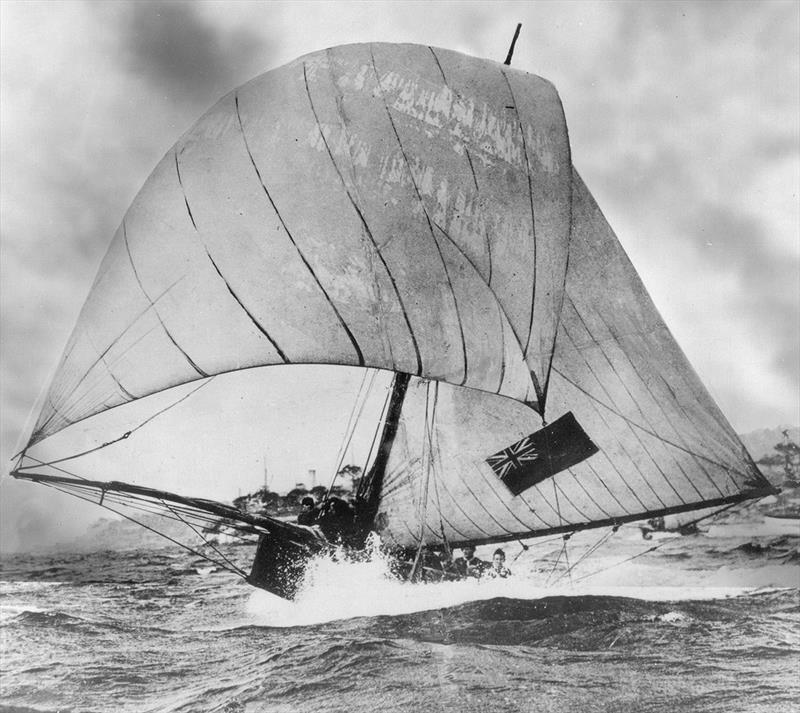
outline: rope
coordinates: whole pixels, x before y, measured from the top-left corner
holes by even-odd
[[[665,540],[665,541],[646,550],[621,561],[578,578],[574,581],[581,581],[595,575],[626,563],[658,549],[666,544],[670,540]]]
[[[151,527],[120,511],[103,504],[102,507],[162,537],[195,555],[212,563],[238,576],[244,577],[241,570],[234,570],[204,553],[200,552],[181,542]],[[91,503],[98,504],[97,502],[79,494],[68,491],[50,483],[42,483],[42,484]]]
[[[436,499],[437,512],[440,523],[440,529],[445,552],[448,558],[451,558],[452,552],[444,528],[444,522],[438,486],[438,479],[434,468],[433,473],[434,492]],[[433,442],[435,438],[438,445],[438,431],[434,430],[436,406],[438,402],[438,383],[435,383],[434,408],[431,420],[430,445],[431,443],[431,462],[435,463],[433,452]],[[440,459],[441,457],[441,450],[437,449]]]
[[[522,554],[530,549],[530,547],[521,541],[519,539],[518,542],[520,544],[521,548],[520,552],[517,554],[511,562],[513,565]]]
[[[203,542],[207,546],[213,550],[226,562],[243,577],[246,577],[246,573],[236,565],[213,544],[203,536],[204,535],[195,528],[196,527],[186,520],[175,510],[162,500],[160,501],[166,509],[174,513],[178,519],[193,531]]]
[[[115,443],[125,440],[138,430],[146,425],[160,415],[187,399],[199,390],[211,382],[216,377],[212,376],[174,402],[149,417],[133,428],[127,431],[117,438],[85,451],[69,456],[47,462],[41,461],[29,455],[26,456],[37,461],[40,466],[52,466],[56,464],[66,462],[100,450]],[[26,466],[19,469],[22,470],[33,466]]]
[[[327,490],[326,497],[329,497],[334,484],[339,474],[346,453],[352,440],[355,429],[355,424],[358,418],[354,418],[357,410],[359,418],[363,411],[366,398],[361,402],[361,409],[358,408],[362,395],[369,371],[364,371],[357,395],[349,415],[347,424],[339,450],[337,454],[334,473]],[[376,372],[372,371],[370,386],[367,390],[368,391],[374,381]]]
[[[546,585],[548,584],[559,563],[560,563],[561,558],[565,551],[566,545],[566,540],[562,538],[562,547],[555,562],[546,579],[545,584]]]
[[[386,420],[393,390],[394,379],[393,377],[390,387],[386,390],[386,394],[383,406],[381,410],[380,417],[376,420],[375,428],[367,457],[364,463],[364,472],[366,472],[366,467],[372,459],[376,447],[380,440],[380,431],[381,425]]]
[[[425,422],[423,453],[424,479],[422,485],[421,499],[418,510],[419,514],[420,528],[418,538],[418,547],[411,573],[411,581],[414,581],[423,549],[425,545],[424,539],[427,513],[428,493],[433,457],[431,445],[431,425],[430,394],[431,382],[427,381],[426,388]],[[436,404],[434,400],[434,413]]]
[[[571,571],[574,569],[595,552],[618,530],[618,526],[610,530],[600,537],[597,542],[589,548],[587,550],[567,571],[562,574],[555,580],[554,584],[557,584],[565,576],[570,575],[570,582],[572,583]]]

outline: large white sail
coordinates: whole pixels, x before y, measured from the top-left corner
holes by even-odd
[[[498,64],[428,47],[380,44],[347,46],[316,53],[258,77],[221,100],[183,136],[158,165],[128,211],[103,262],[32,435],[34,442],[92,414],[193,379],[261,365],[305,363],[362,365],[400,371],[505,395],[536,405],[544,398],[563,288],[569,229],[571,167],[565,122],[557,93],[545,80]]]
[[[369,367],[396,372],[377,449],[357,495],[347,534],[358,546],[373,527],[399,549],[440,543],[488,542],[584,529],[736,502],[772,491],[670,335],[615,236],[573,167],[560,99],[548,81],[499,64],[429,47],[375,44],[346,46],[315,53],[257,78],[222,99],[184,135],[155,169],[126,215],[105,257],[38,418],[29,446],[97,413],[209,376],[269,365],[330,364]],[[129,431],[91,448],[44,463],[24,453],[13,475],[110,498],[144,500],[182,519],[183,508],[197,519],[235,515],[227,505],[124,483],[83,480],[62,469],[62,464],[128,438]],[[296,582],[272,581],[280,563],[303,561],[321,546],[308,529],[252,517],[243,526],[263,536],[250,581],[290,597]]]
[[[642,519],[656,513],[688,511],[716,503],[723,506],[770,488],[689,364],[657,312],[637,274],[580,177],[574,173],[572,224],[565,298],[553,359],[546,417],[553,420],[570,410],[599,451],[576,465],[557,472],[517,494],[508,489],[486,459],[542,428],[541,417],[511,400],[446,385],[413,380],[406,396],[402,418],[386,471],[379,523],[385,540],[402,547],[469,541],[495,541]]]

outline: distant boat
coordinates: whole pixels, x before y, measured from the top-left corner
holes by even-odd
[[[764,513],[764,524],[769,530],[778,534],[800,537],[800,508],[795,506],[792,508],[787,508],[771,510]]]
[[[556,89],[544,79],[498,63],[428,46],[361,43],[316,52],[258,77],[224,97],[185,134],[156,167],[124,217],[92,287],[26,447],[11,475],[73,492],[103,505],[158,510],[194,529],[220,518],[261,539],[247,581],[281,596],[294,597],[310,558],[339,540],[358,552],[374,532],[413,579],[426,551],[570,533],[731,504],[774,492],[694,372],[662,320],[615,235],[573,165],[564,114]],[[75,451],[47,461],[37,457],[37,445],[76,423],[91,428],[87,419],[178,385],[255,367],[329,364],[364,369],[365,379],[388,374],[385,405],[354,501],[313,528],[246,513],[223,503],[192,497],[192,481],[181,494],[122,482],[77,477]],[[226,448],[224,432],[203,442],[205,448]],[[308,437],[314,436],[315,404],[308,403]]]

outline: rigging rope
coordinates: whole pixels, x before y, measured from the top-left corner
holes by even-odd
[[[153,414],[133,428],[127,431],[118,437],[93,448],[87,450],[76,454],[47,462],[41,461],[27,454],[23,451],[21,455],[26,455],[34,460],[37,460],[39,465],[46,466],[51,466],[81,457],[100,450],[115,443],[125,440],[138,430],[168,410],[176,406],[213,381],[216,376],[211,376],[194,389],[171,404]],[[19,470],[29,468],[35,466],[22,466]]]
[[[430,445],[431,431],[430,395],[431,381],[426,382],[425,424],[423,450],[423,460],[424,478],[422,482],[420,502],[418,508],[418,514],[420,525],[418,540],[418,548],[412,568],[410,580],[414,582],[419,566],[420,560],[425,544],[425,533],[430,475],[433,465],[433,455]],[[436,404],[434,400],[433,410]]]
[[[572,582],[571,572],[585,560],[600,548],[612,535],[616,533],[620,526],[615,526],[599,538],[597,542],[589,548],[581,555],[577,561],[556,579],[553,583],[555,585],[566,576],[570,575],[570,582]]]
[[[238,576],[244,577],[242,570],[236,569],[232,569],[223,562],[218,561],[204,553],[200,552],[162,532],[161,532],[130,516],[105,504],[100,506],[134,523],[170,541],[193,554],[214,564]],[[59,487],[50,483],[40,483],[64,493],[78,498],[94,504],[98,504],[96,501],[81,495]]]
[[[581,581],[595,575],[626,563],[644,555],[654,551],[665,545],[669,541],[667,540],[646,550],[621,561],[582,576],[576,579],[575,581]]]
[[[438,382],[435,383],[434,408],[431,420],[429,435],[429,439],[431,450],[431,459],[433,474],[434,491],[436,499],[437,513],[439,517],[439,523],[445,552],[449,560],[452,556],[452,552],[447,538],[445,533],[443,515],[440,499],[438,484],[438,480],[434,464],[435,460],[433,454],[433,444],[435,439],[438,447],[438,431],[435,427],[435,413],[438,400]],[[437,448],[440,459],[441,457],[441,449]]]
[[[172,507],[161,500],[164,507],[175,514],[177,518],[193,531],[203,542],[207,546],[213,550],[226,562],[239,573],[241,577],[246,577],[246,573],[236,565],[213,544],[207,539],[190,523],[186,520]]]
[[[368,375],[371,376],[370,384],[367,388],[367,394],[373,385],[377,371],[372,370],[365,370],[362,376],[361,383],[351,410],[343,437],[336,459],[336,464],[333,475],[326,493],[326,498],[330,497],[331,491],[342,467],[342,463],[355,431],[355,426],[363,411],[364,406],[366,402],[366,394],[365,394],[359,410],[358,407]],[[354,417],[358,408],[358,417]]]
[[[366,475],[368,464],[372,461],[375,450],[380,441],[381,426],[387,419],[395,383],[396,374],[392,379],[388,388],[386,394],[379,418],[376,420],[375,427],[367,456],[364,462],[364,467],[362,471],[362,478]]]

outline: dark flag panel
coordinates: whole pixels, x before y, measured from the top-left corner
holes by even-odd
[[[525,490],[562,471],[583,461],[598,451],[597,447],[586,434],[570,411],[555,421],[503,450],[487,458],[486,461],[498,477],[514,495],[518,495]]]

